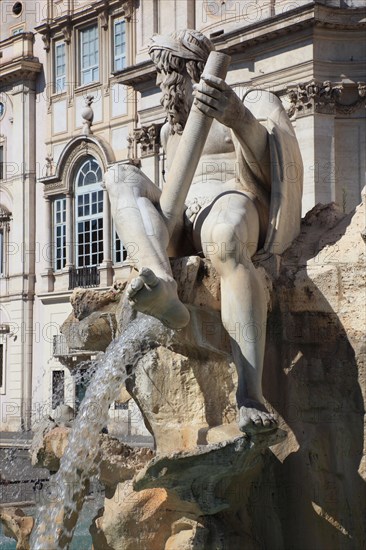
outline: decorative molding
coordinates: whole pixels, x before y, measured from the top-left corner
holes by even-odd
[[[55,191],[65,191],[64,185],[62,181],[56,181],[58,182],[50,183],[45,182],[46,187],[45,190],[44,195],[45,193],[45,198],[50,194],[54,194]]]
[[[328,81],[321,82],[314,80],[307,83],[300,83],[293,87],[287,88],[287,92],[291,105],[287,112],[290,117],[299,117],[315,113],[330,114],[334,115],[337,114],[350,115],[362,107],[366,101],[366,84],[363,82],[356,83],[344,78],[341,82],[335,83]],[[344,103],[344,97],[347,93],[352,95],[354,99],[349,103]]]
[[[128,158],[135,161],[135,152],[138,144],[140,147],[140,154],[142,158],[153,155],[159,152],[160,145],[160,131],[163,124],[157,124],[155,123],[148,126],[144,126],[134,129],[127,139],[128,143]]]
[[[109,22],[109,14],[107,9],[102,10],[99,15],[101,27],[106,31],[108,30]]]
[[[360,97],[362,98],[366,98],[366,83],[364,82],[358,82],[358,92]]]
[[[41,34],[47,48],[49,48],[50,38],[55,36],[60,32],[64,32],[64,28],[70,26],[70,28],[93,21],[98,17],[102,28],[106,30],[108,29],[110,13],[121,15],[129,21],[132,17],[134,10],[134,0],[97,0],[94,2],[90,2],[86,5],[82,5],[81,8],[73,7],[69,6],[66,12],[61,15],[45,20],[34,28],[37,33]],[[69,40],[66,37],[65,41]]]
[[[66,44],[70,44],[71,40],[72,33],[72,29],[71,18],[69,18],[69,19],[65,25],[61,28],[61,31],[64,37],[64,40]]]
[[[73,178],[74,170],[79,160],[91,155],[95,157],[99,163],[103,172],[105,172],[108,166],[116,161],[112,148],[100,138],[92,135],[88,136],[84,135],[73,138],[64,148],[59,158],[53,174],[40,179],[39,182],[44,184],[44,197],[50,196],[60,193],[73,195]]]
[[[48,23],[43,30],[42,35],[41,37],[44,44],[44,49],[48,52],[50,51],[51,35],[50,25],[49,27]]]
[[[132,18],[134,6],[133,5],[133,0],[122,1],[122,8],[124,16],[128,22],[131,18]]]

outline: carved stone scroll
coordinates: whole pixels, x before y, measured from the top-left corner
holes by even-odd
[[[287,89],[291,105],[288,111],[290,117],[297,117],[315,113],[330,114],[340,114],[349,115],[362,107],[366,100],[366,86],[364,82],[360,82],[356,83],[345,79],[338,83],[333,83],[330,81],[321,82],[314,80],[307,83],[301,83]],[[356,99],[350,102],[346,102],[345,97],[347,93],[353,93],[353,96],[357,95]]]

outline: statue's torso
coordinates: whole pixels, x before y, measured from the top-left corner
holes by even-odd
[[[230,129],[226,127],[214,120],[208,136],[186,200],[187,205],[196,199],[202,205],[206,204],[222,192],[231,190],[245,190],[245,188],[237,176],[237,161],[233,142]],[[172,162],[179,143],[181,138],[178,134],[168,136],[164,147],[167,157],[167,165],[168,171]]]

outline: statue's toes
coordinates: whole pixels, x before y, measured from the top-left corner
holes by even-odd
[[[146,267],[144,267],[140,269],[139,274],[144,283],[150,287],[154,287],[155,286],[159,283],[159,279],[151,269]]]
[[[277,422],[273,415],[269,413],[263,411],[259,411],[255,409],[242,407],[240,410],[239,419],[239,426],[240,430],[249,434],[256,434],[277,429]]]
[[[268,427],[274,427],[277,423],[275,419],[272,415],[268,414],[264,415],[263,414],[262,423],[263,421],[263,426]]]
[[[126,289],[126,292],[128,299],[132,299],[144,286],[144,282],[142,278],[140,277],[136,277],[138,278],[133,279]]]
[[[262,420],[260,416],[258,415],[253,417],[252,416],[252,421],[254,425],[258,427],[262,425]]]

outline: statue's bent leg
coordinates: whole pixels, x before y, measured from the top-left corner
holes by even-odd
[[[139,271],[139,275],[131,281],[127,289],[127,294],[131,305],[137,310],[158,318],[166,325],[172,328],[181,328],[189,322],[189,313],[187,309],[178,299],[176,283],[173,278],[169,261],[166,250],[169,239],[168,231],[160,214],[154,205],[159,203],[161,192],[139,169],[131,165],[117,164],[109,169],[106,174],[105,181],[111,204],[111,209],[117,232],[127,250],[129,262]]]
[[[274,418],[265,408],[262,390],[262,375],[265,345],[267,306],[265,291],[263,284],[252,263],[251,258],[256,251],[259,237],[259,220],[258,213],[253,201],[244,195],[234,194],[220,197],[213,205],[202,226],[201,233],[201,240],[205,256],[210,259],[221,277],[221,303],[223,324],[230,336],[234,360],[238,371],[238,382],[237,399],[239,411],[239,426],[244,432],[252,433],[274,429],[276,425]]]

